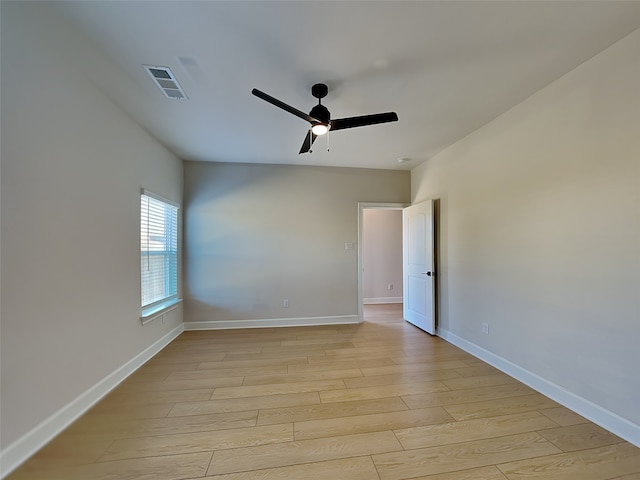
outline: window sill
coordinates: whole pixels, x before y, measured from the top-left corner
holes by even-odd
[[[140,318],[142,325],[149,323],[159,317],[172,310],[176,309],[182,302],[182,298],[172,298],[161,303],[145,308],[142,310]]]

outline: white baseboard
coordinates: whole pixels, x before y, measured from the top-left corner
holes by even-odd
[[[537,391],[629,442],[640,447],[640,426],[592,402],[566,390],[562,387],[539,376],[491,352],[444,329],[438,329],[437,334],[438,336],[511,376]]]
[[[286,327],[299,326],[313,326],[328,325],[351,324],[359,323],[359,319],[357,315],[346,315],[342,316],[311,317],[289,318],[267,319],[231,320],[191,322],[184,322],[184,331],[203,330],[234,329],[259,328]]]
[[[403,297],[375,297],[373,298],[364,298],[363,301],[364,304],[394,304],[403,303]]]
[[[183,325],[181,324],[119,368],[104,378],[75,399],[45,420],[0,452],[0,478],[3,478],[9,474],[87,411],[124,380],[183,332]]]

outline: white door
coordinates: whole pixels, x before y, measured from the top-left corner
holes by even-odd
[[[435,281],[434,258],[434,200],[429,200],[403,209],[403,315],[406,320],[430,334],[435,335],[436,331],[435,318]]]

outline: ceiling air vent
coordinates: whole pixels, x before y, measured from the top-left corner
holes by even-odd
[[[162,91],[166,97],[174,99],[186,99],[188,98],[171,71],[168,67],[144,65],[144,67],[153,79],[156,84]]]

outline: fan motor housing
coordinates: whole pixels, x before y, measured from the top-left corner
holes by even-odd
[[[330,113],[324,105],[319,104],[314,106],[310,112],[309,115],[323,124],[328,125],[330,118]]]

